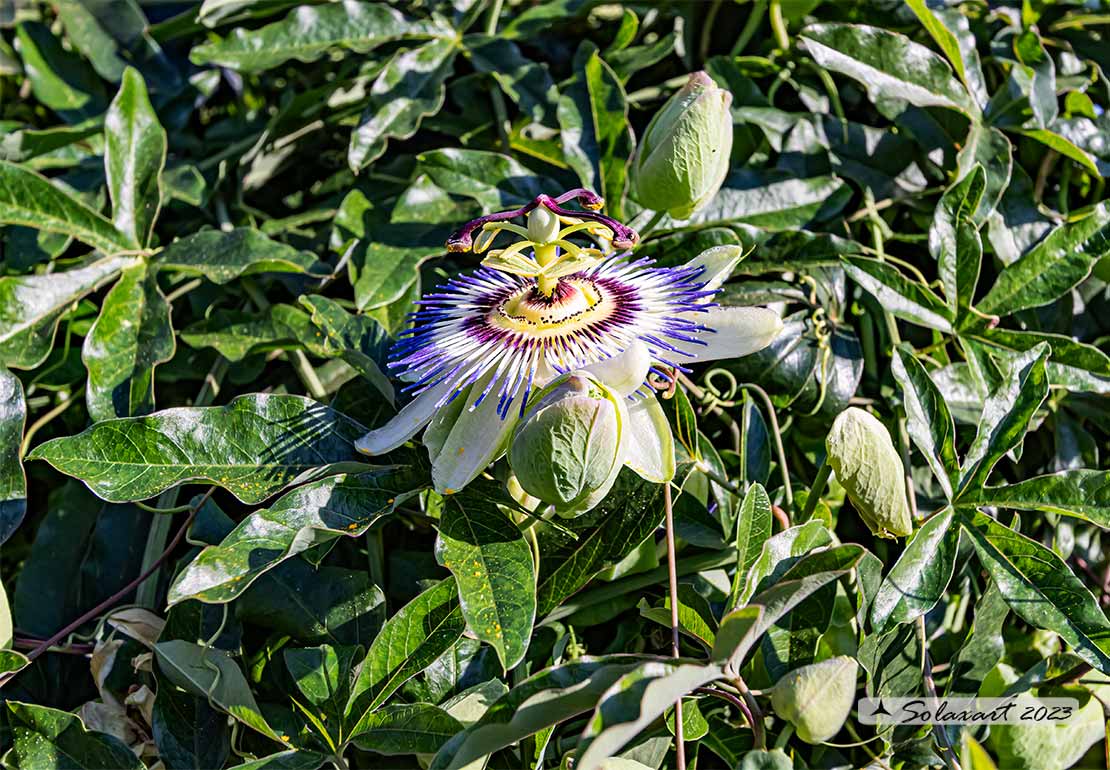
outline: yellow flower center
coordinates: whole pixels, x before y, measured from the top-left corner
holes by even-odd
[[[613,308],[613,300],[593,281],[578,275],[561,279],[550,297],[546,297],[534,286],[526,286],[504,301],[490,316],[490,323],[495,327],[538,338],[554,337],[576,331],[606,318]]]

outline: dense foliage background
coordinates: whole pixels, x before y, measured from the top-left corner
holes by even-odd
[[[1110,661],[1107,434],[1110,212],[1104,177],[1110,167],[1110,8],[1099,2],[780,1],[601,3],[584,0],[399,0],[395,2],[28,0],[0,4],[0,494],[0,575],[11,609],[2,613],[3,716],[0,740],[8,767],[319,768],[571,767],[620,753],[634,767],[674,767],[670,704],[683,693],[687,763],[700,767],[1105,768]],[[626,472],[606,502],[586,516],[548,526],[503,512],[510,500],[497,481],[480,481],[449,501],[429,491],[426,453],[412,444],[370,472],[350,442],[394,414],[394,388],[382,373],[386,350],[418,295],[479,258],[444,254],[445,235],[467,219],[581,185],[605,195],[609,214],[642,228],[638,253],[675,265],[717,243],[753,250],[724,289],[723,303],[769,305],[782,311],[786,330],[766,351],[691,374],[669,405],[684,452],[675,494],[684,663],[671,664],[661,489]],[[767,695],[784,673],[838,654],[859,658],[858,694],[1066,693],[1083,703],[1083,719],[1065,727],[930,730],[863,725],[854,713],[828,746],[802,742]],[[653,112],[698,68],[733,93],[732,172],[715,199],[686,222],[653,216],[629,196],[629,159]],[[901,452],[920,529],[911,540],[874,538],[834,479],[811,501],[832,419],[851,403],[881,417]],[[470,580],[437,564],[438,546],[500,565]],[[535,574],[535,597],[509,596],[504,570]],[[456,534],[462,518],[478,516],[498,534],[474,543]],[[492,636],[471,622],[483,611],[498,613],[505,633]],[[501,669],[508,639],[528,652],[511,672]]]

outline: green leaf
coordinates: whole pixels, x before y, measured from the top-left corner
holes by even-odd
[[[258,503],[285,487],[327,473],[328,466],[360,459],[352,443],[366,431],[363,426],[306,397],[287,395],[250,394],[239,397],[222,407],[178,407],[142,417],[99,422],[76,436],[55,439],[37,447],[27,458],[45,460],[62,472],[80,478],[102,499],[116,502],[147,499],[183,482],[204,481],[226,488],[244,502]]]
[[[1085,150],[1081,148],[1065,137],[1050,130],[1041,128],[1021,130],[1021,134],[1030,138],[1057,152],[1061,155],[1077,162],[1093,175],[1101,176],[1098,160]]]
[[[1028,88],[1027,95],[1035,123],[1042,129],[1055,121],[1058,115],[1058,108],[1055,64],[1043,46],[1037,32],[1032,29],[1027,29],[1014,37],[1012,43],[1016,56],[1026,69],[1014,68],[1020,81],[1026,81]]]
[[[948,65],[932,51],[898,33],[866,25],[828,23],[807,26],[800,34],[807,50],[821,66],[846,75],[860,82],[867,89],[870,101],[891,100],[904,101],[919,107],[943,107],[958,110],[970,116],[977,116],[980,112],[963,86],[954,78]]]
[[[102,82],[78,55],[65,49],[45,24],[37,23],[22,23],[16,29],[24,71],[36,100],[56,113],[68,123],[76,123],[101,114],[107,101]]]
[[[166,161],[167,139],[150,102],[142,76],[135,69],[129,68],[123,73],[122,85],[105,116],[105,173],[113,206],[115,228],[127,236],[133,249],[149,246],[162,200],[161,174]]]
[[[331,738],[333,745],[340,745],[344,740],[343,723],[344,710],[350,693],[353,660],[361,652],[361,648],[349,646],[335,648],[328,645],[308,648],[286,648],[283,653],[285,665],[301,695],[312,708],[307,711],[318,718],[322,736]]]
[[[966,19],[960,13],[947,17],[962,23],[964,35],[958,37],[942,19],[946,17],[940,16],[926,4],[925,0],[907,0],[907,4],[943,52],[955,70],[959,78],[977,98],[981,93],[984,98],[986,93],[974,38],[970,33]]]
[[[16,376],[0,365],[0,545],[7,541],[22,523],[27,510],[27,485],[20,452],[27,412],[22,383]]]
[[[275,741],[280,740],[263,716],[240,668],[228,654],[216,648],[205,647],[182,640],[173,640],[155,644],[155,655],[160,671],[174,684],[195,695],[208,698],[210,702],[243,723]]]
[[[577,770],[604,770],[604,760],[614,756],[648,725],[660,716],[681,697],[723,676],[723,670],[719,666],[696,663],[675,663],[659,661],[646,661],[621,677],[601,696],[580,740],[576,764]]]
[[[458,642],[467,627],[459,606],[457,585],[453,578],[447,578],[426,590],[402,608],[387,621],[371,645],[359,669],[346,710],[347,721],[356,723],[385,703],[402,684],[429,666]]]
[[[628,168],[634,149],[634,140],[628,122],[627,98],[620,80],[591,44],[586,43],[580,48],[576,58],[574,78],[563,87],[557,106],[557,117],[560,128],[560,140],[567,159],[584,187],[598,191],[605,199],[610,210],[620,217],[628,175]]]
[[[10,758],[14,763],[12,767],[33,768],[66,768],[70,770],[144,770],[145,766],[126,744],[114,736],[87,730],[79,717],[75,714],[43,706],[9,700],[6,704],[13,746]]]
[[[158,286],[155,276],[144,262],[124,269],[119,280],[105,298],[98,317],[86,336],[81,357],[89,373],[86,394],[86,402],[90,417],[95,421],[147,414],[154,409],[154,370],[156,365],[171,360],[176,349],[171,322],[171,308]]]
[[[749,566],[738,601],[745,603],[756,593],[760,586],[779,578],[802,557],[814,549],[833,542],[832,534],[822,521],[814,519],[772,535],[763,542],[758,557]]]
[[[59,321],[81,299],[115,277],[122,270],[137,263],[135,258],[109,257],[92,263],[86,267],[55,274],[20,277],[12,276],[0,277],[0,360],[10,368],[31,369],[42,363],[50,353]]]
[[[356,173],[376,160],[385,152],[388,138],[408,139],[416,133],[423,119],[440,111],[445,98],[445,81],[451,73],[455,56],[459,49],[457,42],[451,39],[435,39],[411,50],[401,51],[392,58],[374,82],[369,91],[369,100],[352,135],[347,157],[349,166]]]
[[[620,678],[639,664],[623,656],[614,656],[574,661],[540,671],[514,686],[510,691],[495,702],[477,722],[467,728],[441,749],[429,765],[429,770],[462,770],[477,760],[593,709],[601,695]]]
[[[1033,540],[980,513],[963,516],[963,525],[973,544],[981,562],[997,585],[1013,612],[1035,627],[1055,632],[1083,659],[1100,670],[1110,670],[1110,622],[1088,588],[1056,553]]]
[[[981,166],[976,167],[946,191],[938,204],[929,233],[929,250],[938,263],[938,269],[949,308],[957,317],[965,313],[973,299],[982,261],[982,244],[973,219],[985,189],[985,174]]]
[[[891,369],[902,391],[902,402],[907,416],[907,430],[914,443],[925,458],[948,498],[953,498],[954,486],[958,482],[960,471],[955,445],[955,425],[946,401],[930,375],[916,358],[911,347],[905,344],[896,347]]]
[[[1000,273],[991,289],[976,306],[981,312],[991,315],[1008,315],[1024,309],[1041,306],[1055,300],[1088,276],[1098,260],[1110,253],[1110,203],[1104,202],[1096,206],[1084,218],[1055,229],[1040,243]]]
[[[207,547],[180,572],[170,587],[168,601],[172,604],[191,598],[213,603],[224,603],[236,598],[266,571],[315,545],[343,536],[360,537],[374,524],[392,513],[412,496],[412,474],[405,470],[332,476],[300,487],[282,496],[270,508],[252,512],[218,545]]]
[[[536,174],[510,156],[492,152],[451,148],[446,148],[417,155],[419,170],[427,175],[435,185],[450,194],[464,196],[477,202],[484,211],[492,212],[525,205],[545,191],[546,178]]]
[[[1005,644],[1003,632],[1010,610],[997,583],[991,581],[974,607],[971,631],[952,660],[952,673],[944,694],[961,695],[977,694],[984,679],[995,667],[1005,653]]]
[[[771,536],[773,515],[770,499],[762,485],[756,483],[751,486],[744,498],[737,518],[735,544],[737,555],[736,572],[734,578],[728,607],[735,607],[739,602],[749,571],[759,558],[765,544]]]
[[[217,310],[203,320],[177,333],[181,340],[191,347],[197,348],[212,347],[231,362],[238,362],[250,355],[288,348],[306,347],[314,354],[323,354],[323,348],[314,345],[310,348],[305,342],[317,342],[320,331],[312,322],[308,313],[294,306],[280,303],[271,305],[262,313]],[[323,297],[315,298],[327,302]]]
[[[110,221],[68,192],[56,186],[44,177],[24,167],[0,160],[0,223],[25,226],[48,232],[58,233],[72,237],[108,255],[128,250],[131,246],[128,237],[118,231]]]
[[[318,770],[327,759],[326,755],[311,751],[303,750],[289,750],[234,766],[231,770]]]
[[[959,547],[960,528],[954,520],[955,513],[950,507],[934,515],[917,530],[881,584],[871,606],[871,621],[876,633],[882,633],[896,624],[907,623],[930,611],[942,597],[952,576]]]
[[[674,224],[678,226],[708,226],[724,224],[747,224],[773,231],[798,229],[833,216],[843,208],[851,194],[844,182],[835,176],[814,176],[800,179],[795,174],[774,170],[741,169],[732,172],[716,195],[688,220]]]
[[[532,553],[522,534],[492,500],[470,488],[467,492],[448,496],[441,518],[435,550],[437,561],[452,571],[458,584],[460,605],[470,631],[475,637],[492,645],[507,672],[520,662],[528,648],[536,612],[536,575]]]
[[[874,258],[846,256],[842,258],[845,271],[854,281],[871,294],[887,310],[894,315],[907,321],[943,332],[951,333],[955,313],[926,286],[910,279],[889,263]]]
[[[725,615],[718,630],[710,658],[714,663],[730,665],[733,670],[740,670],[744,659],[763,634],[800,603],[828,584],[847,574],[858,565],[867,552],[860,545],[848,544],[810,554],[798,560],[770,587],[751,598],[747,605]]]
[[[1046,365],[1049,350],[1047,345],[1041,344],[1027,352],[1016,356],[1007,362],[1004,380],[984,403],[976,436],[965,457],[963,472],[956,497],[959,501],[964,493],[982,486],[995,465],[1004,455],[1022,442],[1033,417],[1049,393]]]
[[[273,240],[256,230],[249,228],[237,228],[229,231],[215,230],[203,230],[169,244],[153,260],[157,268],[174,270],[187,275],[198,275],[221,285],[241,276],[267,272],[280,273],[299,273],[322,277],[331,271],[310,252],[302,251]]]
[[[333,50],[342,49],[365,53],[380,45],[399,40],[450,36],[451,30],[434,21],[409,19],[386,5],[356,0],[345,0],[332,4],[298,7],[282,19],[257,29],[238,27],[227,37],[196,46],[190,52],[190,59],[197,65],[211,64],[227,67],[243,72],[261,72],[293,59],[303,62],[312,62]]]
[[[585,515],[564,522],[565,530],[545,526],[538,534],[541,554],[537,586],[537,614],[542,617],[556,609],[566,599],[580,589],[602,569],[623,559],[657,530],[662,521],[663,511],[658,502],[662,487],[646,481],[628,469],[622,470],[613,488],[599,506]]]
[[[980,226],[993,213],[1008,190],[1012,177],[1024,174],[1019,165],[1015,168],[1012,144],[1004,133],[996,127],[978,123],[973,123],[957,156],[958,173],[961,180],[967,177],[977,166],[981,166],[984,172],[985,187],[974,213],[973,219],[976,226]]]
[[[350,738],[360,749],[386,755],[417,754],[434,754],[452,737],[463,729],[463,725],[444,710],[431,704],[416,703],[387,706],[375,712],[368,712],[351,731]]]
[[[697,424],[697,416],[683,388],[676,388],[672,398],[662,399],[660,403],[671,427],[677,444],[696,461],[701,459],[699,448],[700,440]]]
[[[323,640],[333,644],[369,644],[379,631],[385,607],[385,597],[381,588],[374,584],[365,570],[352,570],[334,566],[314,567],[303,559],[290,559],[263,574],[235,603],[235,615],[241,622],[277,631],[298,640]]]
[[[179,690],[163,677],[158,677],[157,692],[152,713],[152,736],[158,748],[160,760],[171,770],[188,770],[192,768],[223,767],[230,753],[230,729],[226,715],[209,705],[207,699]]]
[[[554,110],[554,103],[558,95],[556,88],[546,65],[529,60],[515,43],[502,37],[472,34],[466,36],[463,41],[470,55],[470,60],[475,69],[492,77],[506,94],[523,112],[537,122],[545,122],[544,118]]]
[[[1014,483],[991,487],[985,486],[970,492],[961,498],[961,505],[1035,511],[1065,515],[1085,520],[1104,528],[1110,528],[1110,471],[1077,468],[1035,477]]]
[[[339,357],[372,383],[392,405],[394,398],[394,388],[381,369],[388,355],[389,337],[379,323],[366,315],[351,315],[335,301],[319,295],[299,297],[300,304],[311,311],[311,321],[324,336],[315,343],[325,357]]]
[[[1048,363],[1048,374],[1053,385],[1066,387],[1070,390],[1103,394],[1110,392],[1110,357],[1094,346],[1079,342],[1071,336],[1034,331],[1020,331],[984,325],[976,328],[965,329],[962,334],[965,339],[972,339],[983,343],[990,348],[1003,351],[1008,355],[1026,352],[1044,342],[1051,347]]]

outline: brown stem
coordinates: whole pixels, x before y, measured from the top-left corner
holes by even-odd
[[[196,504],[172,540],[160,556],[141,574],[121,589],[39,644],[25,656],[29,664],[86,622],[98,616],[121,600],[153,574],[168,557],[181,541],[196,515],[197,511],[212,494],[216,488],[212,487]],[[0,677],[0,687],[6,684],[17,672],[10,672]]]
[[[678,605],[676,556],[671,489],[670,484],[665,483],[664,490],[665,524],[669,589],[671,609],[672,653],[673,658],[680,658],[680,638]],[[682,716],[682,702],[680,697],[675,704],[675,736],[676,770],[686,770]]]

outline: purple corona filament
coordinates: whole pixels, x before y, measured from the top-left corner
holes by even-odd
[[[533,201],[518,209],[491,214],[471,220],[456,231],[447,239],[446,246],[449,252],[466,252],[472,250],[474,233],[488,223],[505,221],[526,215],[541,205],[560,216],[596,222],[610,229],[613,234],[613,246],[617,249],[624,250],[633,248],[640,238],[635,230],[595,211],[575,211],[562,208],[561,204],[575,200],[588,209],[599,209],[604,203],[603,198],[585,189],[579,188],[564,193],[554,198],[544,194],[538,195]]]

